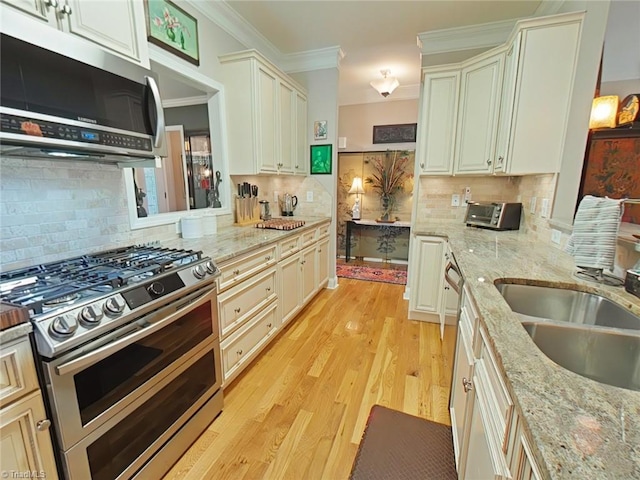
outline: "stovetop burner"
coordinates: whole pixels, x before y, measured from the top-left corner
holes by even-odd
[[[37,315],[59,307],[63,305],[67,306],[78,301],[83,301],[151,278],[162,273],[185,266],[198,261],[202,258],[202,253],[198,251],[174,249],[148,246],[130,246],[16,270],[0,273],[0,300],[23,306],[30,309]]]

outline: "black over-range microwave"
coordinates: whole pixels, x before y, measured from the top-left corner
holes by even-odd
[[[3,33],[0,40],[1,83],[0,88],[0,156],[10,156],[48,158],[74,158],[96,161],[125,163],[166,156],[165,127],[161,101],[156,81],[148,70],[104,52],[98,54],[103,64],[120,64],[128,76],[123,76],[26,42]],[[98,48],[83,44],[82,49]]]

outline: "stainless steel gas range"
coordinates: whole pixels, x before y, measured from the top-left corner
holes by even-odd
[[[0,299],[30,308],[41,379],[52,417],[61,471],[68,479],[97,480],[135,478],[160,478],[222,410],[221,370],[215,278],[220,273],[214,262],[199,252],[143,246],[131,246],[18,270],[0,273]]]

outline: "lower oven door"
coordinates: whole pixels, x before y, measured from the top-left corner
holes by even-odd
[[[222,373],[219,358],[216,291],[209,286],[178,300],[50,362],[43,362],[48,396],[54,420],[54,427],[62,451],[66,451],[90,434],[107,425],[113,425],[116,418],[120,418],[125,410],[156,392],[188,362],[200,359],[207,364],[191,380],[188,376],[180,380],[188,382],[183,388],[193,395],[217,390],[221,385]],[[164,417],[164,408],[152,412],[155,418]],[[195,401],[197,396],[189,397],[189,402]]]

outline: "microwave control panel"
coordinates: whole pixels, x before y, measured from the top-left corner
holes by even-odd
[[[102,145],[150,152],[152,149],[151,140],[148,138],[104,131],[98,129],[81,127],[48,121],[17,116],[3,113],[0,117],[0,131],[9,133],[34,136],[75,142]]]

